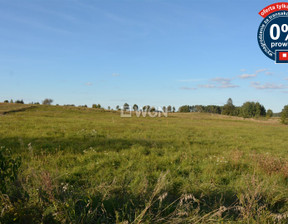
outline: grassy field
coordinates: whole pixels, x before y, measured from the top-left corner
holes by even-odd
[[[1,159],[11,165],[10,170],[14,178],[1,174],[2,190],[0,201],[1,216],[0,223],[217,223],[288,223],[288,131],[287,126],[280,124],[277,119],[267,120],[248,120],[209,114],[189,113],[171,113],[168,117],[146,118],[141,117],[121,118],[118,112],[73,107],[45,106],[40,105],[20,112],[0,116],[0,135]]]
[[[28,108],[33,107],[32,105],[19,104],[7,103],[0,103],[0,115],[12,112],[24,111],[25,110]]]

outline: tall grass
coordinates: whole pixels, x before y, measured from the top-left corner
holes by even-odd
[[[287,168],[288,164],[287,149],[287,127],[278,122],[243,120],[207,114],[169,114],[168,118],[163,117],[151,118],[121,118],[118,112],[107,112],[94,109],[52,106],[38,106],[24,111],[0,116],[0,145],[2,149],[3,161],[17,161],[16,157],[21,157],[21,166],[15,168],[16,178],[5,179],[6,191],[2,190],[0,196],[0,223],[222,223],[287,223]]]

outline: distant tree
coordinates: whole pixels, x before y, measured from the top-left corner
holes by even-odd
[[[112,107],[108,106],[108,110],[111,110],[111,108]]]
[[[175,113],[176,109],[173,105],[172,111],[174,112],[172,113]]]
[[[10,103],[13,103],[13,100],[11,98]]]
[[[8,100],[4,100],[4,103],[9,103],[9,101]]]
[[[134,111],[138,111],[138,106],[139,105],[135,104],[134,103],[133,108]]]
[[[245,118],[253,117],[254,112],[253,112],[254,110],[252,102],[246,102],[242,105],[241,110],[241,116]]]
[[[196,105],[195,108],[196,108],[196,112],[204,112],[205,111],[205,107],[201,105]]]
[[[168,112],[172,112],[172,108],[170,104],[167,108],[167,110]]]
[[[230,97],[227,101],[227,105],[233,106],[231,105],[233,105],[233,101]]]
[[[266,111],[265,107],[258,102],[257,101],[255,105],[256,109],[256,115],[254,116],[258,117],[262,116],[266,116]]]
[[[22,100],[16,100],[15,103],[22,104],[24,104],[24,101]]]
[[[288,124],[288,105],[287,105],[282,109],[281,116],[281,122],[284,124]]]
[[[242,106],[241,108],[240,115],[245,118],[250,118],[255,117],[264,116],[266,115],[266,111],[264,106],[257,102],[258,103],[252,102],[245,102]]]
[[[235,107],[234,112],[234,116],[240,116],[241,114],[241,107]]]
[[[120,110],[120,106],[118,104],[116,107],[116,110]]]
[[[188,105],[184,105],[180,107],[179,107],[178,111],[182,113],[185,113],[190,112],[190,106]]]
[[[42,104],[45,105],[51,105],[53,101],[54,100],[50,99],[47,98],[43,100]]]
[[[163,112],[166,112],[167,110],[166,106],[163,106],[162,108]]]
[[[207,105],[209,106],[204,106],[204,111],[207,113],[212,113],[221,114],[221,107],[220,106],[212,105]]]
[[[101,109],[101,105],[99,104],[92,104],[92,108]]]
[[[266,113],[266,117],[269,118],[271,118],[273,115],[273,111],[270,109],[268,109]]]
[[[143,108],[143,111],[147,111],[147,106],[143,106],[142,110]]]
[[[234,115],[235,105],[234,107],[233,102],[231,98],[230,97],[227,101],[227,103],[223,106],[222,113],[224,115],[230,115],[230,116]]]
[[[266,111],[265,107],[258,102],[256,102],[255,105],[255,117],[265,116],[266,115]]]
[[[130,108],[128,103],[125,103],[123,106],[123,110],[125,111],[129,111],[129,107]]]
[[[222,107],[214,105],[209,105],[205,106],[201,105],[195,105],[191,106],[187,105],[185,105],[181,106],[178,110],[180,112],[199,112],[204,113],[202,112],[208,113],[212,113],[221,114],[222,108]]]

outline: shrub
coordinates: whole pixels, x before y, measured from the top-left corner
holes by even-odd
[[[284,124],[288,124],[288,120],[287,122],[288,116],[288,105],[284,106],[284,107],[281,113],[281,122]]]

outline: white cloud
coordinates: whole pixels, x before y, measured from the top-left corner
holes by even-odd
[[[198,88],[190,87],[180,87],[180,89],[185,90],[196,90]]]
[[[262,84],[259,82],[252,82],[251,84],[251,88],[252,86],[253,88],[262,90],[269,89],[287,89],[288,87],[288,86],[282,85],[284,84],[280,84],[268,83]]]
[[[220,83],[224,84],[232,82],[230,81],[232,80],[228,78],[224,78],[219,77],[211,79],[211,81]]]
[[[216,88],[222,88],[220,89],[227,88],[236,88],[240,86],[236,85],[235,85],[231,83],[232,81],[232,79],[228,78],[224,78],[218,77],[210,80],[213,81],[211,82],[217,83]]]
[[[208,84],[204,85],[198,85],[199,88],[216,88],[216,86],[211,84]]]
[[[256,73],[250,73],[252,74],[245,73],[241,75],[237,76],[241,79],[247,79],[257,77],[258,74],[261,73],[265,73],[266,75],[270,75],[274,74],[267,69],[268,68],[262,68],[264,69],[259,69],[254,72]]]
[[[202,85],[198,85],[199,88],[217,88],[221,89],[228,88],[236,88],[240,86],[236,85],[235,85],[231,83],[232,79],[228,78],[224,78],[219,77],[215,78],[214,78],[210,80],[210,83]]]
[[[113,73],[112,76],[115,77],[119,77],[121,75],[117,73]]]
[[[184,79],[180,80],[177,81],[181,82],[195,82],[204,81],[207,79]]]
[[[239,86],[238,85],[230,84],[224,84],[218,87],[219,88],[238,88]]]
[[[88,82],[84,84],[87,86],[92,86],[93,84],[94,83]]]
[[[243,74],[238,77],[241,79],[245,79],[252,78],[257,76],[257,74]]]
[[[261,69],[256,70],[256,72],[254,73],[258,74],[259,73],[268,71],[268,69],[266,68]]]

